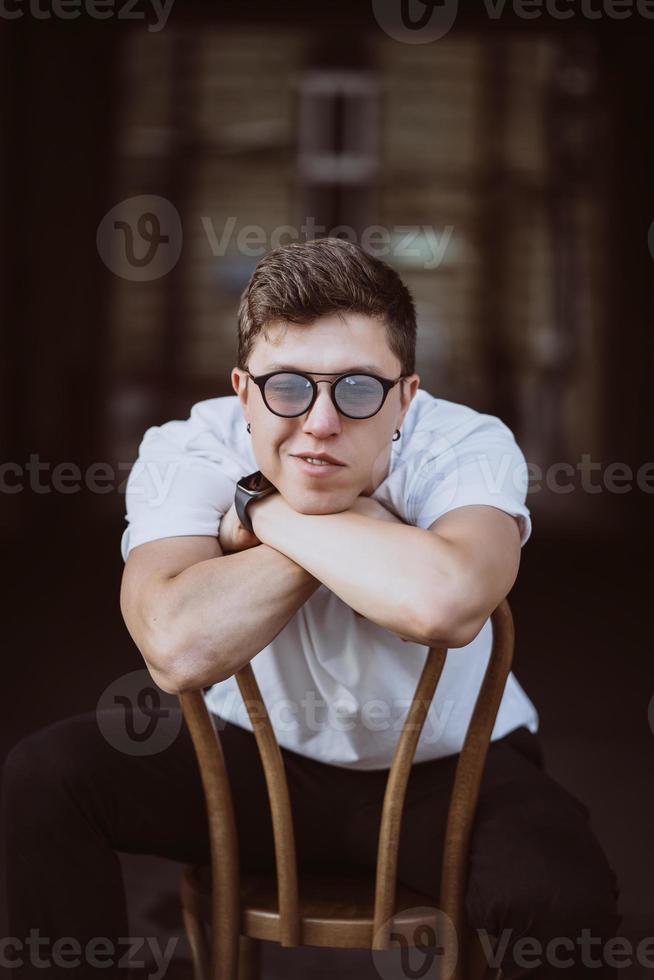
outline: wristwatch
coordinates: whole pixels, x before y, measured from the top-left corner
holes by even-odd
[[[238,480],[236,487],[234,501],[236,512],[241,523],[250,533],[254,533],[248,513],[248,507],[254,501],[262,498],[276,491],[276,487],[258,470]]]

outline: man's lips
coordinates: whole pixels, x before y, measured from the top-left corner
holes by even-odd
[[[311,463],[299,456],[293,456],[293,458],[300,469],[302,473],[310,477],[324,477],[335,474],[341,469],[346,468],[344,464],[336,464],[327,462],[320,464]]]
[[[306,459],[308,457],[319,460],[323,460],[326,462],[336,465],[345,465],[343,462],[326,453],[313,453],[305,452],[307,453],[293,454],[294,458],[302,458]]]

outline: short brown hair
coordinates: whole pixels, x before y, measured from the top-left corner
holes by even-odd
[[[306,325],[319,317],[338,312],[360,313],[380,320],[386,328],[388,345],[401,362],[402,374],[409,375],[415,372],[416,321],[414,302],[408,289],[396,271],[383,261],[366,253],[360,246],[339,238],[328,237],[280,246],[264,256],[257,265],[241,297],[238,314],[238,367],[244,370],[257,337],[274,320]]]

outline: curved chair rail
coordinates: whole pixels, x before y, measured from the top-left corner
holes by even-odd
[[[440,898],[441,910],[449,916],[454,927],[453,936],[462,936],[464,927],[463,902],[467,877],[466,856],[490,737],[512,661],[514,633],[508,601],[504,599],[492,614],[493,646],[456,768],[449,808],[444,844]],[[447,650],[440,648],[430,648],[415,694],[400,735],[387,781],[381,820],[377,862],[373,948],[389,949],[393,915],[395,911],[396,877],[401,824],[406,788],[420,734],[445,663]],[[443,935],[443,944],[447,945],[448,936]]]
[[[480,786],[491,736],[512,662],[514,646],[514,623],[508,602],[505,598],[492,614],[493,643],[491,653],[458,760],[450,799],[444,844],[440,896],[440,908],[450,919],[454,927],[453,937],[465,937],[464,901],[467,878],[467,862],[469,843],[479,795]],[[447,933],[444,937],[444,951],[443,964],[444,976],[457,980],[463,975],[461,960],[457,961],[457,951],[449,942]]]
[[[211,977],[230,978],[237,976],[239,949],[240,898],[240,879],[238,842],[231,790],[221,744],[201,690],[178,694],[184,717],[189,729],[197,757],[204,790],[209,831],[212,884],[211,947]]]
[[[251,665],[247,663],[236,675],[238,685],[250,718],[264,769],[272,818],[275,853],[280,919],[281,946],[298,946],[301,941],[301,933],[298,904],[298,883],[295,839],[288,787],[283,759],[270,719]],[[259,713],[258,718],[254,713],[256,709]]]
[[[390,945],[391,922],[396,903],[397,868],[400,832],[406,789],[417,744],[445,663],[447,652],[446,648],[431,647],[428,652],[416,690],[403,724],[387,779],[381,817],[377,856],[373,935],[371,949],[388,949]]]

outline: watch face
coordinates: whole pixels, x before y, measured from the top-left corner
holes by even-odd
[[[242,478],[240,485],[245,489],[249,491],[257,492],[270,487],[271,483],[259,470]]]

